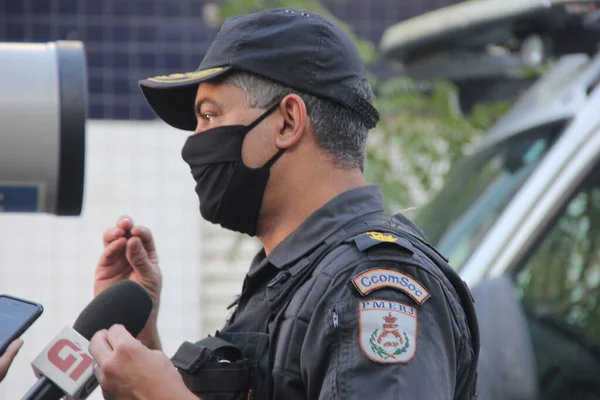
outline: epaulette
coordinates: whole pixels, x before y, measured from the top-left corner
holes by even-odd
[[[411,255],[415,253],[415,250],[412,244],[406,239],[387,232],[369,231],[371,232],[362,233],[351,238],[359,250],[363,252],[375,246],[382,245],[391,245],[400,247],[406,251],[410,252]]]

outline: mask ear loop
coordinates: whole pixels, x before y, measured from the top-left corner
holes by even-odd
[[[249,132],[280,106],[280,101],[271,107],[251,124],[247,126]],[[273,164],[282,156],[286,149],[281,149],[262,167],[270,169]]]
[[[264,168],[268,168],[270,169],[275,162],[281,157],[286,150],[287,149],[281,149],[262,167]]]
[[[254,128],[268,116],[278,108],[280,104],[280,101],[272,106],[264,113],[253,122],[249,125],[247,127],[248,131],[252,130]]]

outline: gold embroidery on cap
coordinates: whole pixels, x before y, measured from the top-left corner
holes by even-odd
[[[221,67],[214,68],[198,71],[183,73],[177,73],[166,75],[164,75],[148,78],[148,80],[159,83],[181,83],[198,79],[206,77],[217,73],[223,70],[222,66]]]

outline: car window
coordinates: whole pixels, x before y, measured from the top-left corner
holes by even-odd
[[[515,274],[515,285],[526,315],[535,353],[543,399],[600,399],[600,169],[596,168],[579,189],[532,253],[524,267]]]
[[[450,265],[459,271],[469,257],[483,239],[515,194],[539,164],[568,122],[562,121],[538,127],[528,132],[522,132],[516,137],[480,152],[464,160],[450,175],[441,191],[419,214],[416,219],[417,224],[423,229],[432,243],[450,259]]]

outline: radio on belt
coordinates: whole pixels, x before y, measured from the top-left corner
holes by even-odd
[[[68,216],[80,216],[83,200],[85,133],[85,125],[87,109],[87,79],[85,55],[83,43],[76,41],[58,41],[46,43],[0,43],[0,149],[0,212],[45,213]]]

